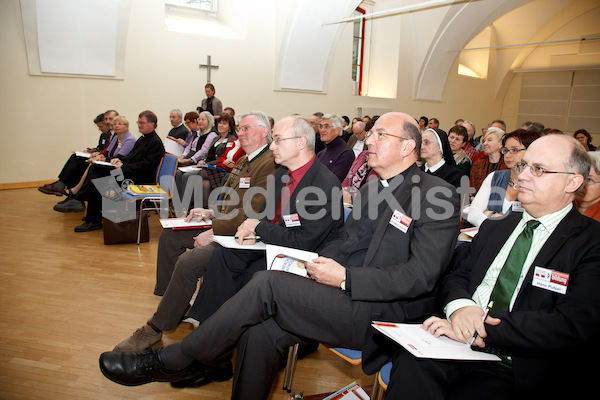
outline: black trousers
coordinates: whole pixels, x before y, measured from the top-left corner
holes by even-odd
[[[78,157],[73,153],[69,158],[58,176],[59,180],[64,183],[67,187],[71,188],[77,185],[85,172],[88,166],[85,158]]]
[[[232,399],[262,399],[267,398],[282,355],[293,344],[317,341],[354,349],[361,349],[371,318],[370,308],[363,303],[352,301],[349,293],[335,287],[320,284],[312,280],[284,272],[274,271],[261,271],[254,274],[253,279],[215,313],[181,342],[182,350],[191,357],[209,365],[219,365],[229,361],[232,350],[237,347],[237,352]]]

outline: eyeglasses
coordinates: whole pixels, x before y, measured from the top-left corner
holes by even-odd
[[[513,154],[513,155],[525,150],[527,149],[510,148],[502,147],[500,150],[500,152],[504,155],[505,155],[509,153]]]
[[[326,125],[322,125],[320,124],[318,125],[319,129],[332,129],[333,127],[334,126]]]
[[[376,138],[379,140],[383,140],[384,137],[388,136],[392,136],[397,138],[401,140],[410,140],[401,136],[382,131],[379,131],[375,132],[371,130],[372,131],[368,131],[366,135],[367,138],[373,135],[373,134],[377,134]]]
[[[273,142],[277,145],[279,145],[281,141],[292,139],[302,138],[301,137],[303,136],[294,136],[285,138],[277,137],[273,138]]]
[[[245,126],[241,126],[239,127],[239,131],[244,132],[248,132],[250,129],[258,127],[259,126],[251,126],[247,125]]]
[[[149,122],[144,122],[138,121],[137,124],[140,125],[145,125],[151,123]]]
[[[536,177],[540,177],[544,174],[555,174],[559,173],[566,174],[571,174],[575,175],[577,173],[573,172],[555,171],[550,171],[546,170],[542,167],[529,165],[523,162],[519,162],[515,166],[516,171],[520,173],[524,171],[526,167],[529,167],[531,174]]]
[[[586,183],[591,185],[599,183],[600,182],[590,177],[588,177],[586,181]]]

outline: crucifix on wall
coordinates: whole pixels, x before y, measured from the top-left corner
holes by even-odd
[[[207,55],[207,63],[205,64],[201,64],[200,63],[199,68],[206,68],[207,70],[207,83],[211,83],[211,69],[217,69],[220,67],[219,66],[211,64],[211,56],[209,55]]]

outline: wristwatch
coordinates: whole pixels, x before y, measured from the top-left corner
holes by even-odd
[[[346,289],[346,280],[344,280],[346,279],[342,280],[340,284],[340,288],[345,291]]]

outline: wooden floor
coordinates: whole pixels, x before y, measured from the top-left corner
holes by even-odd
[[[174,389],[167,383],[154,383],[137,387],[123,387],[104,378],[98,368],[98,356],[131,334],[152,315],[160,299],[152,294],[155,280],[157,244],[161,228],[156,215],[150,216],[150,243],[104,246],[101,231],[75,233],[72,228],[81,223],[82,213],[63,214],[53,211],[52,206],[64,198],[42,194],[35,189],[0,190],[0,275],[1,279],[0,302],[0,399],[229,399],[232,382],[216,383],[197,389]],[[364,375],[359,366],[351,366],[321,345],[316,352],[299,361],[292,390],[311,394],[334,391],[355,380],[362,385],[372,385],[373,377]],[[181,340],[193,327],[185,322],[174,332],[163,338],[163,345]],[[282,370],[273,385],[269,399],[281,400],[291,398],[281,387],[283,376]]]

